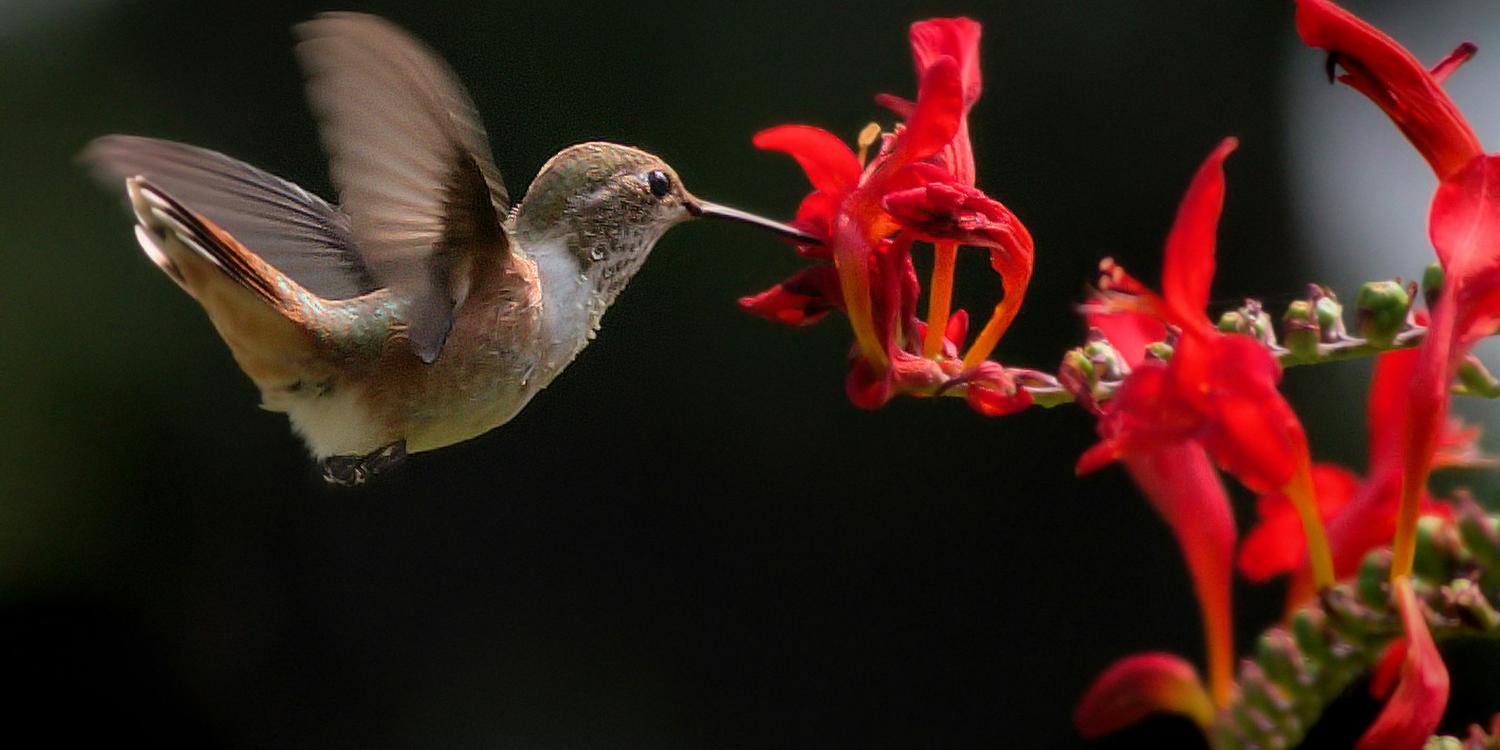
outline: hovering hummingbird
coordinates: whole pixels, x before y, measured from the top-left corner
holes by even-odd
[[[333,12],[297,26],[297,48],[341,203],[335,206],[283,179],[214,151],[150,138],[112,135],[94,141],[82,156],[102,180],[125,187],[137,221],[135,234],[146,256],[202,305],[241,368],[258,385],[265,408],[286,413],[331,483],[358,484],[414,453],[454,444],[503,425],[575,358],[599,328],[601,318],[666,230],[693,217],[718,217],[752,224],[805,244],[819,240],[792,227],[699,199],[686,190],[669,164],[642,150],[600,141],[565,148],[543,166],[520,203],[512,208],[475,107],[448,67],[425,46],[383,18]]]

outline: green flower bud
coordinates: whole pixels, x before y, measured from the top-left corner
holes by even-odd
[[[1091,388],[1097,383],[1094,366],[1082,348],[1075,348],[1067,352],[1064,356],[1061,369],[1072,373],[1079,382],[1087,383]]]
[[[1295,358],[1308,360],[1314,359],[1318,356],[1321,337],[1318,317],[1313,303],[1307,300],[1297,300],[1289,305],[1283,317],[1283,337],[1286,348],[1291,351]]]
[[[1463,391],[1468,394],[1492,398],[1500,396],[1500,380],[1496,379],[1478,359],[1470,356],[1459,367],[1457,376]]]
[[[1169,361],[1173,354],[1173,346],[1165,342],[1153,342],[1146,347],[1146,353],[1148,357],[1161,361]]]
[[[1360,335],[1373,346],[1384,349],[1392,346],[1397,335],[1405,328],[1411,300],[1407,291],[1399,282],[1393,281],[1368,282],[1360,288],[1356,298],[1356,316]]]
[[[1236,310],[1233,310],[1224,312],[1218,321],[1217,326],[1218,330],[1225,333],[1239,333],[1245,331],[1246,323],[1242,314]]]
[[[1336,296],[1330,289],[1316,285],[1311,285],[1309,300],[1313,301],[1322,343],[1337,343],[1346,339],[1347,335],[1343,317],[1343,309]]]
[[[1249,335],[1269,347],[1275,347],[1277,344],[1274,324],[1270,316],[1264,310],[1259,300],[1247,299],[1244,306],[1240,308],[1239,312],[1245,322],[1241,332]]]
[[[1429,309],[1433,308],[1440,293],[1445,277],[1445,272],[1441,264],[1434,262],[1424,269],[1421,285],[1424,301]]]

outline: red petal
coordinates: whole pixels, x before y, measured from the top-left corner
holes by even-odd
[[[965,108],[958,64],[950,57],[938,58],[922,76],[915,108],[898,145],[897,166],[929,159],[950,143],[958,132],[964,116]]]
[[[978,189],[955,182],[929,182],[923,186],[889,192],[882,200],[883,208],[918,239],[931,242],[952,241],[967,245],[996,248],[1005,248],[1029,260],[1034,252],[1030,235],[1010,211]]]
[[[1372,671],[1369,688],[1371,696],[1381,701],[1388,700],[1399,681],[1408,646],[1408,640],[1403,636],[1395,639],[1387,644]]]
[[[807,268],[781,283],[759,294],[739,298],[738,303],[743,310],[764,319],[795,326],[808,325],[819,321],[830,311],[841,308],[843,304],[837,273],[832,266],[818,265]]]
[[[1288,482],[1307,451],[1306,439],[1299,420],[1277,388],[1281,368],[1272,354],[1249,336],[1214,334],[1207,355],[1211,360],[1211,372],[1206,390],[1209,399],[1206,412],[1211,428],[1207,434],[1206,443],[1218,462],[1254,491],[1265,493],[1280,489]],[[1195,388],[1192,382],[1179,382],[1177,387],[1189,390]],[[1198,345],[1182,342],[1195,349]],[[1204,391],[1203,384],[1198,384],[1198,390]],[[1172,364],[1178,365],[1175,353]]]
[[[1074,714],[1074,725],[1085,738],[1093,738],[1114,732],[1137,722],[1155,712],[1179,713],[1191,718],[1201,727],[1207,728],[1213,721],[1214,707],[1193,666],[1179,657],[1164,653],[1145,653],[1129,656],[1113,664],[1094,681],[1081,700]]]
[[[1280,492],[1258,497],[1257,506],[1259,522],[1246,536],[1241,545],[1237,562],[1240,571],[1248,580],[1260,582],[1281,574],[1295,572],[1303,567],[1306,555],[1305,534],[1299,517],[1290,501]],[[1353,473],[1336,466],[1321,464],[1313,466],[1313,475],[1321,517],[1326,521],[1332,519],[1349,504],[1359,487],[1359,479]],[[1390,536],[1387,528],[1385,539]],[[1340,556],[1335,552],[1336,561]]]
[[[877,95],[875,100],[877,104],[891,111],[903,119],[909,120],[915,110],[915,102],[895,95],[882,93]]]
[[[960,308],[952,314],[946,326],[944,334],[945,340],[957,350],[962,350],[963,346],[967,339],[969,320],[968,312]]]
[[[849,399],[855,406],[865,409],[878,409],[891,399],[892,385],[889,367],[878,373],[866,358],[856,356],[846,380],[846,392]]]
[[[968,375],[966,395],[968,403],[972,409],[985,416],[1003,416],[1027,409],[1033,403],[1029,392],[1018,387],[1002,366],[992,361],[987,361],[982,363]]]
[[[951,57],[957,62],[966,104],[970,105],[979,98],[981,91],[981,77],[979,65],[979,44],[981,33],[981,24],[967,18],[933,19],[913,23],[910,28],[909,36],[918,75],[922,76],[943,56]]]
[[[1237,139],[1227,138],[1218,145],[1197,171],[1179,207],[1176,219],[1166,242],[1162,287],[1168,310],[1174,322],[1186,331],[1207,330],[1209,326],[1205,313],[1215,269],[1216,230],[1224,199],[1225,188],[1223,162],[1237,146]]]
[[[1479,141],[1460,111],[1442,89],[1437,80],[1402,46],[1378,30],[1328,0],[1298,0],[1296,19],[1298,32],[1308,45],[1327,50],[1347,72],[1341,79],[1374,101],[1432,165],[1440,179],[1452,174],[1483,152]],[[1445,66],[1440,66],[1439,73],[1446,75]]]
[[[1378,358],[1367,402],[1367,431],[1369,442],[1369,459],[1372,475],[1376,466],[1399,460],[1400,436],[1405,424],[1408,392],[1418,358],[1418,349],[1408,349],[1388,352]]]
[[[1423,747],[1440,722],[1449,695],[1449,679],[1447,670],[1428,630],[1422,607],[1412,590],[1409,577],[1402,576],[1393,580],[1394,594],[1400,609],[1408,643],[1399,682],[1392,696],[1374,723],[1360,739],[1355,750],[1416,750]]]
[[[848,146],[836,136],[823,129],[804,125],[783,125],[764,130],[754,135],[753,144],[759,148],[787,153],[798,162],[817,191],[834,195],[841,195],[853,189],[858,182],[862,170],[858,158]]]
[[[1131,476],[1172,530],[1187,564],[1202,611],[1209,656],[1212,691],[1217,702],[1224,703],[1231,698],[1233,661],[1231,587],[1236,531],[1230,502],[1219,477],[1202,446],[1190,441],[1126,455],[1123,461]]]
[[[1500,300],[1495,296],[1500,287],[1500,156],[1486,156],[1473,162],[1440,185],[1433,199],[1429,220],[1430,238],[1445,269],[1442,299],[1454,298],[1456,347],[1450,354],[1450,368],[1466,354],[1468,345],[1492,332],[1500,318]],[[1437,325],[1435,310],[1433,325]]]
[[[958,65],[960,87],[963,93],[963,116],[958,129],[951,141],[937,156],[938,161],[951,170],[958,182],[973,186],[976,178],[974,161],[966,119],[969,110],[980,96],[982,89],[979,59],[980,24],[966,18],[936,19],[915,23],[911,26],[910,37],[919,77],[923,76],[944,56],[952,58]]]
[[[1087,324],[1102,331],[1108,341],[1132,368],[1138,365],[1145,359],[1146,347],[1152,343],[1163,341],[1166,337],[1166,328],[1158,318],[1137,312],[1117,312],[1113,313],[1091,312],[1086,315]]]

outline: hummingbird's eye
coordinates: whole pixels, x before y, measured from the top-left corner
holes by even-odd
[[[658,198],[665,198],[672,188],[671,179],[666,173],[661,170],[653,170],[647,174],[648,187],[653,195]]]

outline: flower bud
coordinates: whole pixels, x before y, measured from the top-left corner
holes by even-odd
[[[1107,381],[1120,381],[1129,373],[1129,368],[1115,348],[1105,339],[1101,337],[1089,341],[1081,350],[1083,355],[1087,357],[1093,368],[1098,380]]]
[[[1217,323],[1218,330],[1225,333],[1238,333],[1243,332],[1245,325],[1244,316],[1237,310],[1231,310],[1222,314]]]
[[[1424,301],[1430,311],[1433,308],[1441,291],[1445,276],[1445,271],[1440,263],[1434,262],[1424,269],[1421,285]]]
[[[1458,369],[1457,378],[1464,393],[1492,398],[1500,396],[1500,383],[1476,357],[1468,356]]]
[[[1169,361],[1172,357],[1174,350],[1173,346],[1165,342],[1154,342],[1146,346],[1146,353],[1148,357],[1160,361]]]
[[[1309,298],[1313,303],[1319,328],[1321,341],[1325,343],[1340,343],[1348,338],[1343,318],[1343,309],[1336,296],[1331,289],[1314,284],[1309,286]]]
[[[1380,349],[1390,348],[1398,334],[1405,328],[1411,300],[1407,290],[1397,281],[1366,282],[1359,290],[1356,299],[1356,316],[1359,333],[1370,344]]]
[[[1314,308],[1314,303],[1307,300],[1296,300],[1289,305],[1283,317],[1283,338],[1285,346],[1296,358],[1311,360],[1318,356],[1321,337],[1318,316]]]

